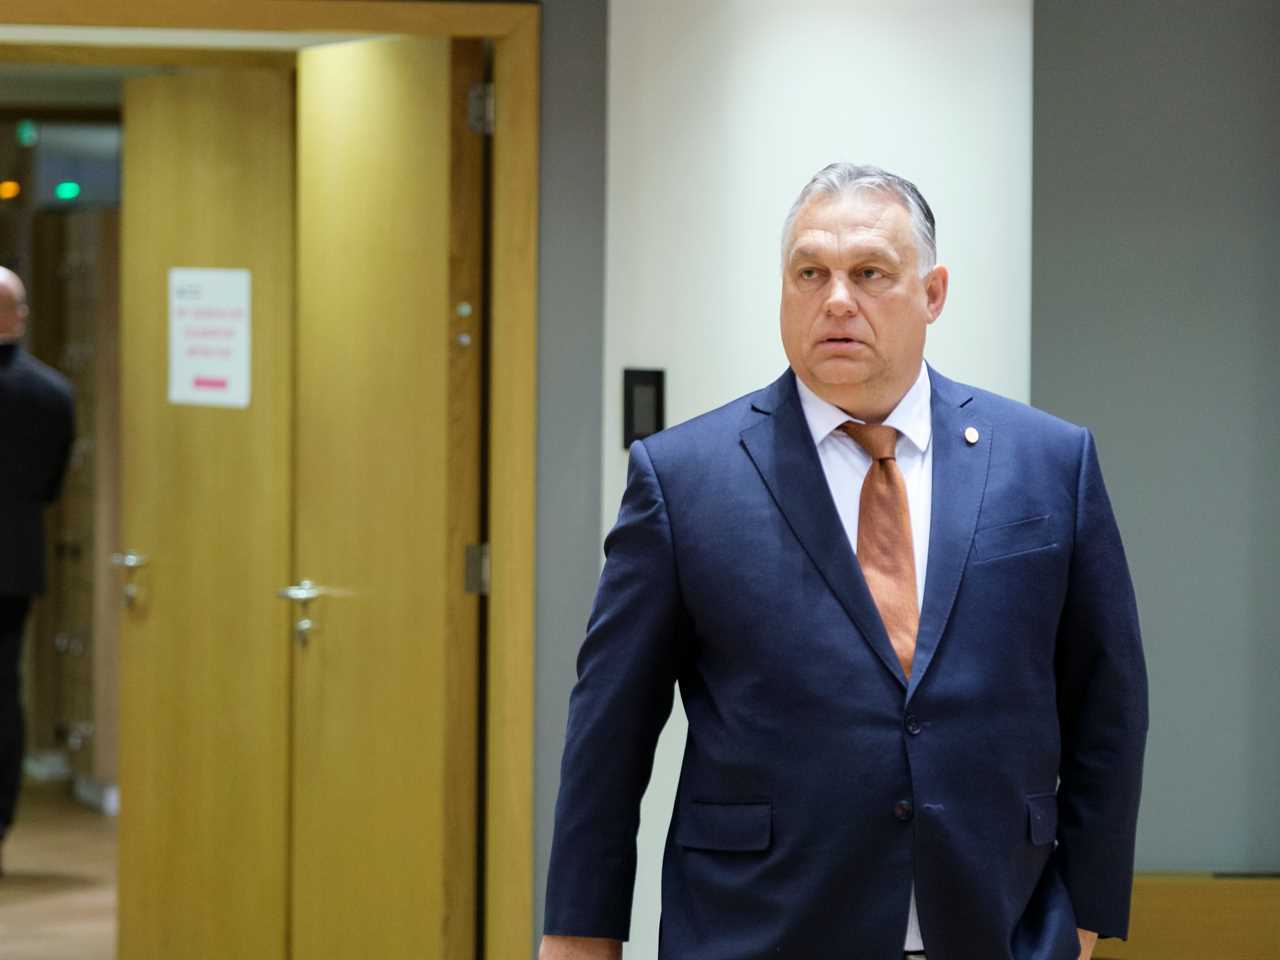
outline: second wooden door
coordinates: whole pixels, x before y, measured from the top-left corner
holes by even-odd
[[[480,45],[394,38],[305,50],[299,62],[299,285],[294,541],[296,574],[330,591],[307,606],[312,627],[294,653],[292,938],[295,959],[474,957],[476,921],[479,598],[463,591],[464,548],[480,536],[482,138],[466,125],[467,85],[483,77]]]
[[[131,80],[126,92],[123,298],[124,540],[133,590],[122,639],[120,950],[121,958],[470,958],[476,953],[481,599],[463,590],[464,549],[482,535],[481,426],[483,419],[483,138],[467,124],[467,89],[484,78],[479,42],[381,39],[317,47],[300,54],[295,88],[288,74],[219,69]],[[248,270],[252,277],[251,383],[245,405],[226,407],[173,402],[168,279],[174,267]]]

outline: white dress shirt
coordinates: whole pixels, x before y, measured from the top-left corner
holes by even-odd
[[[922,608],[928,555],[932,486],[931,389],[926,364],[922,361],[920,372],[915,382],[883,423],[900,431],[896,449],[896,460],[905,482],[912,533],[918,606]],[[797,377],[796,382],[805,418],[814,441],[829,488],[852,550],[856,551],[861,487],[872,460],[856,442],[838,428],[847,421],[861,422],[818,396]],[[904,951],[922,951],[923,947],[919,926],[913,884]]]

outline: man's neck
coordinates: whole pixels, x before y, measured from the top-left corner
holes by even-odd
[[[854,419],[870,424],[881,424],[894,410],[910,390],[919,374],[918,367],[914,375],[903,384],[886,386],[881,384],[838,385],[815,384],[804,381],[814,394],[839,408]]]

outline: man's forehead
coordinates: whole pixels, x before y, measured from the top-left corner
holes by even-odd
[[[857,193],[817,199],[805,206],[797,217],[793,228],[792,257],[808,248],[822,249],[856,247],[874,247],[896,252],[909,250],[911,245],[910,216],[905,207],[894,198],[877,193]]]
[[[897,261],[907,254],[905,245],[894,242],[893,236],[885,232],[838,227],[834,229],[811,228],[798,231],[794,237],[789,259],[812,258],[847,255],[858,256],[872,254],[887,256]]]
[[[835,232],[861,230],[889,234],[910,226],[910,216],[905,206],[893,196],[877,191],[858,191],[834,196],[820,196],[813,199],[801,210],[796,222],[797,229],[814,228]]]

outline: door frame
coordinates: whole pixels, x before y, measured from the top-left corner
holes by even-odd
[[[490,234],[490,421],[504,427],[490,432],[487,469],[491,583],[488,598],[485,770],[485,849],[502,851],[503,870],[485,870],[485,953],[495,957],[528,955],[534,944],[534,796],[533,785],[535,522],[538,339],[537,318],[540,9],[535,3],[466,3],[389,0],[189,0],[178,6],[167,0],[134,0],[112,10],[98,0],[6,0],[0,25],[310,32],[490,38],[494,41],[495,128],[492,143],[492,188]],[[294,55],[230,50],[171,50],[147,47],[2,44],[0,62],[227,64],[287,65]]]

